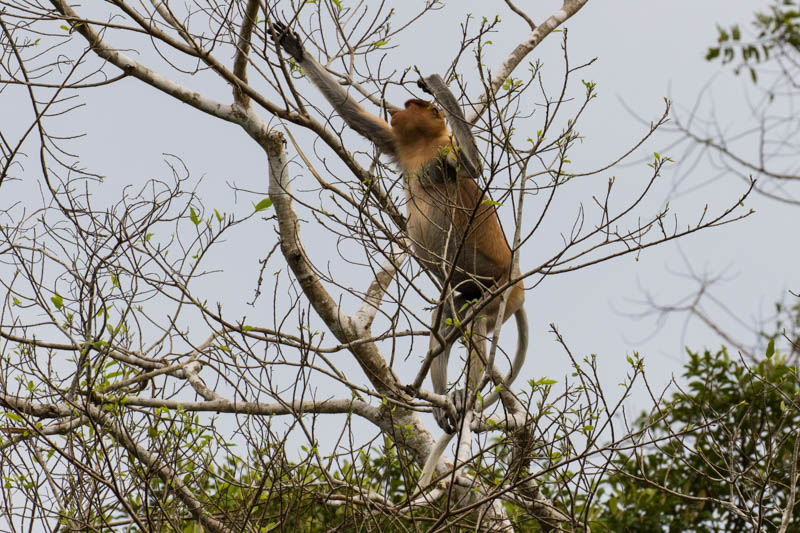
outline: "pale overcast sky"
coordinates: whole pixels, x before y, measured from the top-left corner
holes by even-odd
[[[568,23],[571,59],[575,64],[597,57],[597,62],[579,76],[597,82],[599,96],[579,128],[585,139],[572,156],[575,169],[593,169],[627,149],[646,129],[625,108],[649,120],[656,120],[663,110],[665,95],[672,98],[677,109],[691,108],[699,91],[715,75],[710,99],[725,125],[746,124],[745,97],[750,81],[703,59],[706,48],[716,40],[715,24],[749,23],[755,10],[768,4],[764,1],[696,0],[657,1],[653,0],[593,0]],[[682,317],[674,316],[654,333],[654,320],[635,320],[625,314],[644,311],[630,302],[641,298],[641,287],[668,301],[693,290],[693,285],[671,273],[687,269],[675,243],[642,252],[638,261],[631,255],[575,273],[549,278],[526,297],[534,340],[522,378],[548,376],[560,378],[569,372],[568,361],[548,331],[550,323],[556,323],[575,355],[597,354],[609,388],[626,375],[625,356],[637,350],[644,357],[651,380],[663,384],[673,372],[680,373],[684,342],[693,349],[718,348],[723,341],[695,319],[684,333]],[[204,115],[131,79],[113,86],[84,93],[85,107],[74,112],[61,129],[85,131],[88,136],[71,144],[85,166],[110,178],[97,191],[98,200],[116,200],[121,186],[168,174],[163,153],[175,154],[184,160],[195,178],[204,176],[197,189],[207,206],[242,214],[250,213],[252,198],[236,197],[227,185],[233,182],[245,189],[266,191],[265,156],[239,128]],[[800,210],[755,196],[746,203],[758,211],[751,219],[682,239],[679,248],[697,271],[728,272],[730,280],[718,286],[716,294],[747,321],[771,314],[772,303],[786,294],[786,289],[800,290],[800,251],[792,228]],[[490,17],[500,9],[505,35],[496,35],[486,64],[497,65],[526,34],[526,26],[507,11],[503,2],[450,1],[443,10],[422,21],[390,51],[384,65],[398,70],[417,65],[425,73],[441,71],[449,64],[457,42],[453,32],[441,30],[459,24],[467,10]],[[227,302],[252,299],[259,263],[274,239],[270,225],[252,223],[252,231],[268,231],[261,248],[257,233],[224,244],[217,259],[226,274],[207,281],[209,297],[224,291]],[[684,225],[696,221],[705,202],[714,213],[728,206],[744,189],[739,181],[722,179],[685,195],[670,195],[675,177],[669,170],[651,195],[646,216],[668,201]],[[559,242],[558,232],[568,232],[579,202],[590,202],[596,187],[577,185],[575,193],[562,197],[563,225],[552,224],[553,234],[524,249],[522,269],[549,255],[534,248]],[[562,70],[559,34],[549,36],[528,58],[540,58],[549,67],[545,74],[556,83]],[[30,111],[20,90],[0,95],[0,117],[29,125]],[[636,185],[649,175],[644,161],[592,178],[603,184],[615,175],[621,187]],[[38,197],[36,158],[27,164],[28,181],[11,187],[25,198]],[[516,3],[539,22],[561,4],[555,1]],[[313,254],[326,254],[331,242],[315,239],[312,218],[303,229]],[[647,143],[640,155],[663,150],[674,138],[664,134]],[[688,184],[706,182],[716,171],[703,164],[693,169]],[[721,315],[717,317],[747,344],[753,340],[750,332]],[[271,305],[262,295],[262,309],[240,308],[253,324]],[[219,87],[214,94],[228,102],[228,87]],[[680,160],[681,150],[664,154]],[[350,281],[362,288],[363,278]]]

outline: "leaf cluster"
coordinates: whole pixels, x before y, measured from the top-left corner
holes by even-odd
[[[601,518],[592,531],[685,532],[720,532],[777,530],[791,497],[793,472],[796,468],[796,444],[800,422],[800,381],[795,367],[787,364],[784,356],[776,352],[771,342],[764,360],[752,367],[722,349],[717,352],[690,353],[684,376],[688,384],[661,410],[641,416],[636,425],[653,443],[617,460],[618,471],[606,480],[599,510],[594,515]],[[786,531],[800,532],[800,520],[796,518]]]
[[[740,63],[734,70],[737,75],[744,69],[749,73],[753,82],[757,81],[756,64],[768,61],[776,51],[782,55],[797,54],[800,50],[800,7],[796,0],[777,0],[764,11],[756,12],[752,22],[755,32],[755,39],[743,39],[742,32],[738,24],[725,28],[718,26],[717,45],[709,47],[705,56],[707,61],[721,60],[723,64],[733,63],[738,57]]]

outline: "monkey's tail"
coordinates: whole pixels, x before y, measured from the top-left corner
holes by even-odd
[[[422,491],[430,482],[435,472],[436,467],[446,448],[455,433],[447,433],[445,432],[436,442],[428,456],[417,484],[417,491]]]
[[[510,389],[511,384],[515,381],[524,363],[527,353],[529,341],[529,329],[526,311],[523,304],[515,313],[515,318],[518,336],[517,343],[517,348],[510,372],[504,379],[503,383],[497,385]],[[500,392],[496,389],[487,396],[483,402],[483,409],[487,408],[496,402],[500,397]]]

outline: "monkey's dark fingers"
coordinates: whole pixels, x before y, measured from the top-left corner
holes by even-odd
[[[435,419],[442,430],[449,434],[456,432],[464,415],[466,402],[466,392],[463,388],[453,391],[447,395],[449,405],[447,409],[443,408],[435,407],[432,410]]]
[[[279,21],[274,21],[272,24],[274,31],[274,35],[270,35],[273,39],[277,38],[277,40],[286,52],[297,61],[301,61],[303,58],[304,51],[298,34],[290,29],[283,23]]]
[[[447,433],[451,434],[455,432],[454,422],[451,416],[446,409],[435,407],[432,410],[435,419],[440,428]]]
[[[423,78],[421,78],[417,80],[417,86],[423,91],[428,94],[434,95],[428,85]]]
[[[464,416],[466,409],[466,389],[456,389],[447,396],[454,407],[454,409],[457,419],[453,421],[455,426],[459,426],[461,421]]]

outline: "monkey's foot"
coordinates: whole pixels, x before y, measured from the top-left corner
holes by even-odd
[[[452,409],[447,409],[436,407],[433,408],[433,414],[436,421],[441,428],[449,434],[454,433],[460,426],[465,412],[466,400],[466,391],[463,389],[457,389],[448,394],[448,400],[452,405]],[[457,418],[454,418],[453,413],[457,414]]]

